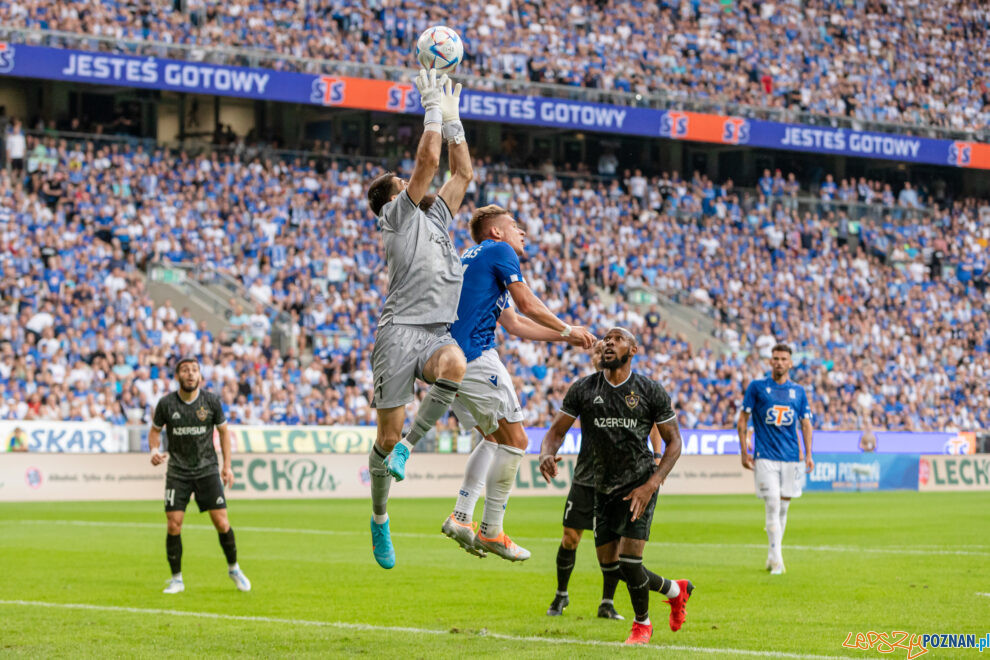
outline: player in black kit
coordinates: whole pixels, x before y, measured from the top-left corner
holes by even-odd
[[[669,396],[661,385],[631,369],[630,359],[639,350],[635,337],[625,328],[611,328],[602,341],[604,370],[579,380],[569,388],[560,411],[543,440],[540,459],[540,471],[548,481],[557,475],[557,452],[575,419],[580,418],[583,443],[590,441],[595,480],[594,507],[595,542],[600,565],[619,563],[621,578],[626,582],[636,619],[625,644],[647,644],[652,636],[652,625],[649,618],[649,591],[657,591],[666,596],[671,607],[669,622],[671,630],[678,631],[685,620],[685,605],[694,587],[689,580],[668,580],[647,570],[642,563],[643,550],[648,539],[659,488],[680,455],[681,439]],[[666,446],[659,464],[655,463],[649,437],[655,424]]]
[[[167,519],[166,555],[173,575],[163,593],[177,593],[185,591],[181,571],[182,542],[180,534],[186,506],[194,494],[200,512],[208,511],[219,536],[219,540],[228,563],[228,574],[240,591],[250,591],[252,585],[237,564],[235,538],[227,518],[224,488],[233,484],[229,433],[220,399],[215,394],[199,389],[202,381],[198,360],[193,357],[183,357],[176,365],[175,376],[179,384],[179,390],[162,397],[156,406],[148,441],[152,453],[151,462],[156,466],[168,459],[165,493],[165,508]],[[223,457],[223,468],[219,472],[216,453],[213,443],[214,428],[218,430]],[[161,452],[161,430],[167,427],[168,454]]]
[[[560,616],[569,604],[568,583],[576,561],[576,552],[584,530],[593,530],[594,512],[594,470],[592,458],[591,442],[582,442],[574,467],[571,486],[566,499],[563,520],[563,535],[556,559],[557,588],[550,606],[547,611],[547,616]],[[625,619],[614,608],[614,594],[620,578],[619,562],[600,564],[603,578],[602,598],[597,611],[598,618],[621,620]],[[659,463],[662,447],[661,437],[655,425],[650,434],[655,463]],[[604,368],[602,362],[602,344],[599,340],[592,348],[592,366],[598,372]]]

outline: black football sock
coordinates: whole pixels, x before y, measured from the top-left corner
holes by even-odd
[[[166,555],[173,575],[177,575],[181,574],[181,568],[182,546],[181,535],[173,535],[167,534],[166,539]]]
[[[642,565],[642,558],[628,555],[620,555],[620,569],[623,578],[626,583],[635,615],[635,620],[640,623],[645,623],[649,621],[649,586],[650,580]]]
[[[601,564],[600,565],[603,576],[603,581],[602,602],[613,602],[617,585],[621,579],[620,562],[613,562],[615,563]]]
[[[558,595],[565,595],[567,591],[569,580],[575,564],[576,549],[566,549],[562,544],[558,550],[556,559],[557,575],[557,591]]]
[[[670,579],[664,578],[650,571],[644,567],[644,570],[649,579],[649,590],[656,591],[669,598],[676,598],[680,592],[679,585]]]
[[[227,560],[229,566],[234,566],[237,562],[237,553],[234,533],[231,527],[226,532],[218,533],[219,541]]]

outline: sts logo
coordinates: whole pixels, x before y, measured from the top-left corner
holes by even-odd
[[[15,62],[14,58],[15,54],[15,49],[13,45],[4,42],[0,42],[0,73],[8,73],[13,70]]]
[[[387,96],[386,110],[394,112],[407,113],[413,112],[419,107],[419,93],[410,85],[395,84],[388,89]]]
[[[967,142],[957,142],[952,143],[949,150],[948,164],[960,167],[965,167],[970,165],[971,160],[972,144]]]
[[[689,117],[687,113],[675,111],[666,111],[661,119],[660,130],[660,136],[675,138],[683,138],[687,137],[689,126]]]
[[[768,409],[765,419],[765,424],[779,427],[784,426],[790,426],[794,421],[794,411],[790,406],[782,405],[775,405]]]
[[[738,117],[727,117],[723,124],[722,137],[722,141],[727,144],[744,144],[748,143],[750,136],[750,125],[746,119]]]
[[[322,75],[315,78],[312,83],[312,88],[310,100],[311,103],[327,106],[339,105],[344,103],[346,82],[330,76]]]

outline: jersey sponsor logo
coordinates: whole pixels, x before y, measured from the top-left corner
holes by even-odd
[[[498,388],[498,376],[493,374],[488,377],[488,380],[490,384],[491,384],[493,388]]]
[[[597,428],[619,428],[636,429],[638,425],[638,420],[625,418],[594,418],[594,423]]]
[[[202,405],[197,409],[196,413],[196,417],[201,421],[205,421],[209,414],[208,410]]]
[[[188,426],[184,427],[177,427],[173,429],[169,429],[170,434],[173,436],[184,436],[205,434],[207,430],[207,426],[193,426],[191,427]]]
[[[766,424],[776,426],[790,426],[794,421],[795,416],[794,411],[790,406],[782,405],[775,405],[767,410],[765,421]]]
[[[605,403],[603,398],[599,395],[600,396],[596,396],[593,402],[593,404],[603,404]]]
[[[176,412],[173,412],[172,417],[173,420],[181,419],[181,416],[179,412],[178,411],[174,411]]]
[[[625,401],[627,405],[630,409],[634,409],[638,404],[641,398],[634,392],[632,392],[625,397]]]

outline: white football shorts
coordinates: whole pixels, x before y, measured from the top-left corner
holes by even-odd
[[[465,375],[451,409],[464,426],[470,428],[477,426],[486,436],[497,429],[499,420],[504,419],[510,422],[521,422],[523,418],[521,407],[509,374],[495,349],[489,349],[467,364]]]
[[[793,498],[800,497],[805,483],[806,476],[804,462],[780,461],[760,458],[755,460],[754,471],[755,475],[756,495],[761,498]]]

